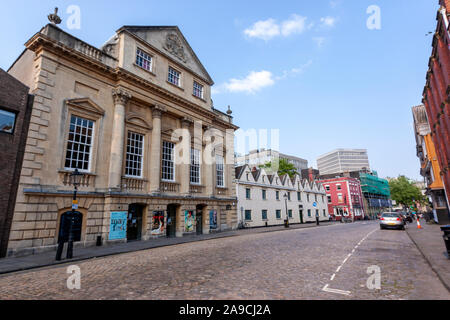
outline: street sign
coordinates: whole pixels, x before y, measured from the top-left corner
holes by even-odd
[[[313,205],[315,207],[317,207],[317,202],[314,202]]]
[[[73,210],[77,210],[78,208],[78,204],[73,204],[72,207]]]
[[[72,200],[72,203],[75,204],[73,205],[78,204],[78,200]]]

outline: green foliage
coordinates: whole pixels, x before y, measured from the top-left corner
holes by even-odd
[[[281,158],[277,160],[272,162],[269,162],[262,166],[260,167],[266,169],[266,171],[271,172],[277,172],[279,176],[284,176],[282,175],[288,174],[291,178],[298,174],[297,170],[294,165],[290,163],[285,159]]]
[[[396,179],[391,179],[389,183],[391,194],[392,199],[396,201],[399,204],[410,207],[415,204],[415,201],[419,201],[421,203],[426,203],[426,199],[419,188],[405,176],[400,176]]]

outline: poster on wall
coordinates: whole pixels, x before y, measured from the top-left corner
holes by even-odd
[[[155,211],[153,212],[152,229],[151,234],[154,235],[160,235],[164,233],[165,227],[165,223],[164,211]]]
[[[210,213],[210,229],[217,229],[217,211],[215,210],[210,210],[209,215]]]
[[[127,216],[128,212],[111,212],[110,221],[110,225],[109,240],[125,239],[127,235]]]
[[[195,216],[194,211],[188,210],[186,210],[185,213],[185,232],[193,232],[194,230],[194,222]]]

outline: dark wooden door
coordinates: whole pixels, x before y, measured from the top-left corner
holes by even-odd
[[[197,235],[201,235],[203,232],[203,228],[202,221],[203,219],[202,210],[197,210],[196,215],[196,233]]]
[[[176,235],[176,207],[174,206],[168,206],[167,215],[167,237],[175,237]]]
[[[141,238],[142,226],[142,206],[136,205],[130,205],[128,214],[127,225],[127,240],[131,241],[136,240],[140,240]]]
[[[63,242],[68,242],[72,214],[71,210],[61,215],[60,222],[60,226],[58,238],[58,243],[62,238]],[[73,223],[72,227],[73,237],[73,242],[77,242],[81,241],[82,221],[83,219],[82,213],[75,211],[73,214]]]

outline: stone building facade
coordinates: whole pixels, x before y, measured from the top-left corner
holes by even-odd
[[[48,24],[27,41],[25,50],[10,69],[10,73],[28,85],[35,96],[15,212],[10,234],[8,255],[27,254],[54,249],[61,233],[60,224],[65,215],[72,207],[72,187],[69,175],[77,168],[83,175],[78,194],[79,230],[77,245],[87,246],[94,245],[100,236],[102,243],[144,240],[165,236],[181,237],[186,234],[207,233],[230,229],[236,224],[236,198],[234,184],[234,131],[238,128],[232,123],[231,110],[226,115],[213,107],[210,94],[213,81],[177,27],[121,27],[100,49],[74,37],[53,24]],[[117,236],[116,232],[126,228],[126,236]],[[116,224],[125,218],[126,224]]]
[[[29,88],[0,68],[0,172],[0,257],[4,257],[6,254],[11,225],[13,216],[18,184],[21,171],[32,106],[33,101],[33,97],[28,94]]]
[[[325,190],[322,185],[315,182],[310,182],[306,180],[302,180],[299,175],[295,175],[292,179],[287,175],[280,177],[276,174],[269,174],[263,169],[252,169],[247,165],[236,167],[236,192],[238,196],[238,225],[250,227],[261,227],[279,225],[283,225],[287,216],[290,224],[311,223],[316,221],[316,215],[319,216],[320,221],[329,221]]]

